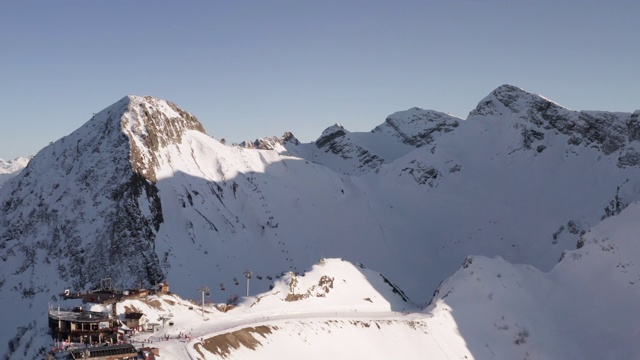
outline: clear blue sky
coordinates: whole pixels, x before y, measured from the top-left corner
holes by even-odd
[[[191,1],[3,1],[0,7],[0,158],[8,160],[23,155],[33,155],[47,144],[73,132],[97,112],[128,94],[149,95],[169,100],[198,117],[210,135],[233,142],[292,132],[303,142],[315,140],[325,128],[337,122],[352,131],[369,131],[394,112],[415,106],[447,112],[465,118],[481,99],[500,84],[509,83],[543,95],[571,109],[631,111],[640,108],[640,1],[523,1],[455,1],[257,0]]]

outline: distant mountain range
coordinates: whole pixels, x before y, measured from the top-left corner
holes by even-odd
[[[469,255],[478,255],[467,269],[489,262],[506,277],[516,263],[528,264],[537,272],[551,271],[563,255],[588,240],[585,234],[602,220],[618,214],[638,198],[640,185],[640,112],[571,111],[543,97],[506,84],[489,93],[464,120],[434,111],[415,108],[393,114],[370,132],[351,132],[338,124],[328,127],[314,143],[301,143],[290,133],[236,145],[223,144],[207,134],[197,119],[171,102],[150,97],[128,96],[101,111],[79,129],[41,150],[21,172],[0,187],[0,298],[7,308],[16,309],[2,318],[1,337],[15,340],[9,359],[35,351],[28,339],[42,338],[47,304],[66,288],[81,290],[95,287],[109,277],[117,287],[148,286],[167,280],[176,293],[189,297],[203,284],[211,284],[214,298],[222,301],[232,292],[243,294],[235,279],[248,269],[261,274],[300,272],[325,257],[338,257],[380,271],[416,303],[438,302],[449,292],[452,299],[473,298],[487,289],[463,285],[473,278],[465,268],[445,283],[440,283],[457,271]],[[265,279],[254,284],[257,292],[267,291],[271,283]],[[484,260],[499,255],[503,260]]]
[[[20,157],[13,160],[6,161],[0,158],[0,187],[6,182],[10,179],[18,174],[28,163],[32,157]]]

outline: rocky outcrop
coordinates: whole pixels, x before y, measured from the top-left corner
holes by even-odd
[[[297,138],[290,132],[285,132],[282,137],[279,138],[275,136],[257,139],[253,141],[244,141],[236,145],[244,148],[248,149],[271,150],[277,150],[278,146],[284,146],[291,145],[296,146],[300,144]]]
[[[283,144],[290,144],[295,146],[300,145],[300,143],[298,139],[290,132],[285,132],[282,137],[281,140]]]
[[[421,185],[428,185],[431,187],[437,186],[437,182],[440,175],[440,172],[433,166],[428,165],[418,160],[413,160],[409,161],[408,165],[401,172],[406,173],[413,177],[416,182]]]
[[[327,153],[331,153],[340,157],[346,160],[356,160],[357,164],[356,168],[360,171],[367,171],[378,168],[385,160],[375,154],[370,150],[358,144],[351,139],[347,130],[342,125],[336,124],[322,131],[324,132],[315,142],[317,148]]]

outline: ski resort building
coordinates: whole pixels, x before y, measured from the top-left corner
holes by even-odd
[[[134,360],[138,358],[138,353],[134,346],[129,344],[122,344],[120,345],[114,345],[103,347],[95,347],[83,349],[78,349],[70,350],[69,353],[72,359],[112,360]]]
[[[125,322],[126,326],[137,331],[146,330],[147,318],[145,314],[138,312],[131,312],[125,314]]]
[[[162,293],[166,294],[170,292],[169,289],[169,284],[165,282],[157,284],[157,293]]]
[[[109,339],[116,341],[116,332],[117,320],[111,313],[106,313],[87,311],[80,309],[74,309],[74,311],[49,309],[49,326],[51,330],[53,338],[59,341],[63,341],[79,343],[99,343],[107,341]]]

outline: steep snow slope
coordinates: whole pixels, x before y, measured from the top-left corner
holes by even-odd
[[[31,159],[31,157],[20,157],[13,160],[6,161],[0,158],[0,187],[10,179],[16,176],[22,169],[26,167],[28,163]]]
[[[548,274],[528,265],[513,265],[500,258],[471,257],[465,261],[464,268],[443,283],[429,310],[436,318],[440,314],[450,314],[454,318],[460,332],[475,358],[586,359],[640,358],[640,347],[636,340],[640,323],[635,315],[640,297],[640,268],[636,261],[640,255],[640,245],[636,238],[639,231],[640,204],[634,203],[618,215],[604,220],[584,236],[579,250],[566,251],[562,260]]]

